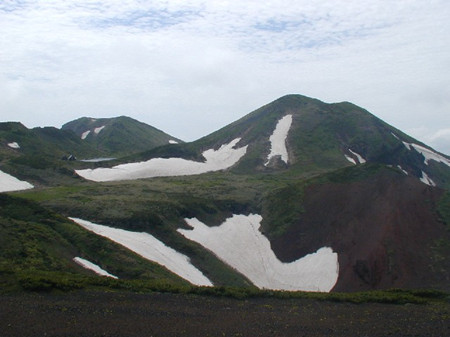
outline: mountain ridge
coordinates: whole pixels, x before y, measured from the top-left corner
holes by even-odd
[[[332,291],[355,291],[396,287],[407,288],[429,287],[437,289],[450,290],[447,282],[450,277],[450,235],[448,230],[450,215],[450,159],[381,120],[364,109],[347,102],[329,104],[302,95],[287,95],[263,106],[222,128],[193,142],[173,144],[165,144],[134,154],[129,154],[112,162],[53,161],[57,183],[44,182],[38,188],[15,193],[18,198],[25,198],[66,218],[76,218],[123,231],[123,238],[131,237],[137,232],[144,232],[184,255],[215,285],[253,286],[255,256],[259,256],[264,263],[262,278],[272,273],[279,289],[295,289],[303,283],[283,285],[286,269],[277,267],[279,262],[292,262],[328,248],[330,257],[337,256],[339,274]],[[89,118],[73,121],[72,139],[81,144],[107,134],[108,126],[103,120],[93,121],[88,128]],[[79,252],[120,278],[129,277],[129,272],[121,272],[118,261],[100,262],[106,258],[79,242]],[[220,247],[214,233],[225,229],[231,222],[237,234],[229,240],[236,240],[235,254],[228,254],[227,247]],[[49,168],[21,171],[24,167],[7,158],[2,161],[26,178],[49,174]],[[320,270],[310,279],[302,278],[305,289],[320,289]],[[247,240],[239,245],[239,229],[253,232],[259,239],[252,244]],[[3,139],[4,149],[17,156],[21,150],[6,145],[13,140]],[[60,135],[60,131],[48,130],[45,135]],[[328,265],[332,270],[337,271],[336,265]],[[125,245],[136,247],[134,241]],[[99,179],[90,179],[94,173]],[[18,199],[9,202],[20,204]],[[215,242],[211,247],[205,242]]]

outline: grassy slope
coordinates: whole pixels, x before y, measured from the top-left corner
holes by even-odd
[[[82,133],[88,130],[92,130],[85,139],[84,142],[90,144],[102,154],[106,156],[118,157],[144,151],[166,144],[171,140],[182,142],[178,139],[173,137],[154,127],[125,116],[114,118],[109,118],[93,119],[84,117],[68,123],[62,126],[62,130],[72,130],[80,137]],[[93,133],[94,128],[105,126],[98,134]]]
[[[401,157],[407,153],[406,148],[393,137],[383,138],[382,134],[394,130],[364,110],[348,103],[342,103],[330,105],[298,95],[285,97],[257,110],[231,125],[193,143],[163,146],[133,158],[141,158],[155,156],[179,156],[198,160],[202,149],[218,146],[239,136],[246,142],[254,142],[247,155],[237,166],[228,172],[220,172],[188,177],[160,178],[144,180],[96,184],[72,178],[69,183],[49,188],[26,191],[17,194],[65,216],[73,216],[100,223],[132,230],[147,231],[177,250],[190,256],[195,265],[199,266],[214,283],[238,286],[247,286],[248,282],[198,245],[184,239],[176,232],[177,228],[184,226],[183,217],[197,217],[207,225],[218,225],[227,217],[234,213],[259,213],[263,215],[262,229],[269,238],[276,238],[285,232],[304,210],[302,203],[305,185],[322,181],[343,182],[364,179],[376,173],[383,165],[367,165],[340,169],[349,164],[342,155],[342,146],[353,149],[367,158],[389,162],[390,158],[382,158],[386,151]],[[277,120],[287,112],[295,113],[294,124],[298,131],[290,135],[289,142],[293,149],[291,154],[295,162],[291,169],[278,172],[267,170],[255,170],[262,165],[267,141]],[[83,246],[84,237],[73,244],[80,252],[91,255],[93,261],[103,261],[103,257],[96,255],[99,250]],[[9,221],[21,228],[28,223],[34,223],[42,230],[41,219],[22,219],[18,217]],[[439,211],[444,221],[448,221],[448,197],[442,199]],[[437,258],[449,259],[445,255],[447,243],[437,243],[436,254]],[[107,270],[114,274],[121,268],[122,258],[111,262]],[[413,140],[394,129],[396,134],[409,141]],[[72,233],[57,231],[65,238]],[[424,160],[417,156],[416,161],[420,164]],[[15,236],[15,232],[8,232],[8,236]],[[53,232],[45,232],[52,238]],[[24,237],[24,243],[32,237]],[[132,277],[132,272],[123,273]],[[54,177],[54,182],[61,182]]]
[[[186,283],[157,264],[148,262],[118,245],[102,238],[85,230],[63,217],[38,205],[34,202],[4,194],[0,194],[0,244],[2,248],[0,252],[0,269],[3,275],[10,275],[1,280],[14,286],[14,280],[20,283],[25,280],[32,280],[34,276],[42,277],[48,274],[52,275],[56,278],[80,278],[94,275],[72,262],[73,257],[78,256],[85,258],[99,265],[113,274],[125,279],[139,279],[148,280],[161,279],[171,283]]]

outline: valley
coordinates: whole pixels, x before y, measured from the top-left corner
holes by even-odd
[[[77,310],[89,315],[82,298],[101,298],[115,308],[116,295],[128,306],[134,296],[156,300],[161,292],[180,301],[170,317],[183,317],[192,300],[212,303],[198,315],[206,316],[221,306],[246,306],[247,301],[264,304],[251,312],[251,335],[260,333],[256,318],[263,309],[274,306],[282,315],[289,301],[299,301],[295,306],[320,306],[319,314],[336,316],[335,310],[347,310],[363,325],[354,327],[367,329],[366,320],[350,303],[359,302],[369,313],[374,302],[383,303],[378,309],[403,317],[398,329],[408,329],[408,316],[422,311],[430,321],[447,318],[450,271],[450,159],[380,120],[365,110],[350,103],[329,104],[300,95],[288,95],[261,107],[227,126],[193,142],[187,143],[127,117],[107,119],[83,118],[67,123],[61,130],[53,128],[26,129],[18,123],[0,123],[0,223],[0,282],[4,296],[22,296],[27,306],[42,301],[54,315],[53,303],[68,300]],[[437,291],[439,300],[393,291],[389,289]],[[299,329],[285,312],[285,327],[278,326],[274,331],[288,335]],[[415,302],[410,313],[396,306]],[[317,313],[304,312],[305,321],[318,318]],[[315,331],[332,328],[323,322]],[[111,160],[81,160],[77,158],[107,158]],[[374,330],[374,335],[383,335],[387,330]],[[444,314],[433,317],[434,308]],[[345,302],[337,309],[334,302]],[[441,324],[441,332],[449,327]],[[229,325],[223,332],[230,334]]]

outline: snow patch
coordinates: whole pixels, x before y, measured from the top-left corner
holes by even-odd
[[[7,144],[10,148],[16,149],[20,149],[20,145],[16,142],[12,142]]]
[[[355,160],[351,157],[345,154],[344,155],[347,160],[355,165],[357,164]]]
[[[34,187],[33,185],[25,181],[22,181],[8,174],[1,171],[0,172],[0,192],[16,191],[30,189]]]
[[[98,134],[106,127],[104,126],[100,126],[102,127],[98,127],[94,129],[94,133],[97,134]]]
[[[109,273],[97,265],[89,261],[79,257],[75,257],[74,259],[73,257],[73,261],[85,268],[93,271],[97,274],[103,276],[105,276],[113,278],[118,279],[118,277]]]
[[[273,133],[269,139],[271,143],[271,149],[270,153],[267,158],[267,163],[266,161],[265,166],[267,166],[272,158],[276,156],[281,156],[281,160],[283,160],[287,165],[288,159],[288,154],[286,146],[286,141],[288,133],[292,123],[292,115],[288,114],[279,120]]]
[[[220,259],[244,275],[259,288],[296,291],[330,291],[337,281],[339,268],[337,253],[333,252],[331,248],[324,247],[311,254],[290,263],[283,263],[277,259],[271,248],[269,240],[259,231],[260,224],[262,217],[256,214],[247,215],[234,215],[219,226],[210,228],[195,218],[184,220],[193,230],[177,229],[183,236],[202,245],[207,249],[211,251]]]
[[[84,132],[83,132],[81,136],[82,141],[83,140],[87,138],[86,137],[90,134],[89,133],[92,131],[88,130]]]
[[[146,259],[157,263],[164,266],[169,270],[195,285],[204,286],[213,286],[212,282],[199,270],[191,264],[190,259],[186,256],[167,246],[162,242],[146,232],[134,232],[125,230],[92,223],[88,221],[76,218],[69,218],[86,229],[111,240],[129,249]]]
[[[117,158],[94,158],[90,159],[83,159],[79,161],[86,162],[99,162],[115,160]]]
[[[422,177],[420,178],[420,182],[421,181],[426,184],[430,186],[436,186],[436,185],[432,179],[423,171],[422,172]]]
[[[178,144],[178,142],[174,140],[169,140],[169,144]]]
[[[207,160],[204,162],[199,162],[178,158],[155,158],[142,162],[130,163],[118,165],[111,168],[103,168],[76,170],[76,173],[85,179],[99,182],[104,181],[131,180],[136,179],[166,176],[177,176],[192,175],[227,169],[237,163],[241,157],[245,155],[248,146],[234,149],[234,146],[240,141],[239,137],[228,144],[222,145],[218,150],[210,149],[203,152],[203,157]]]
[[[401,171],[407,175],[408,175],[408,172],[405,170],[399,165],[397,165],[397,168],[401,170]]]
[[[412,150],[413,148],[424,156],[424,162],[427,166],[430,160],[432,160],[443,163],[444,164],[450,167],[450,160],[443,156],[429,149],[417,144],[412,143],[408,143],[403,141],[403,143],[408,150]]]
[[[400,140],[400,138],[392,132],[391,131],[392,136],[393,136],[398,140]]]
[[[366,161],[362,156],[355,152],[350,149],[348,149],[352,154],[356,156],[360,164],[362,164],[366,163]]]

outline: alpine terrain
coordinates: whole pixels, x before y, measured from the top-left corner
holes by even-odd
[[[105,287],[134,289],[192,287],[247,289],[328,292],[350,292],[390,288],[450,290],[450,158],[389,125],[363,109],[348,102],[329,104],[300,95],[288,95],[275,100],[217,131],[193,142],[185,143],[154,128],[127,117],[104,119],[81,118],[66,124],[61,128],[27,129],[19,123],[0,123],[0,191],[10,191],[0,195],[0,282],[3,289],[61,289]]]

